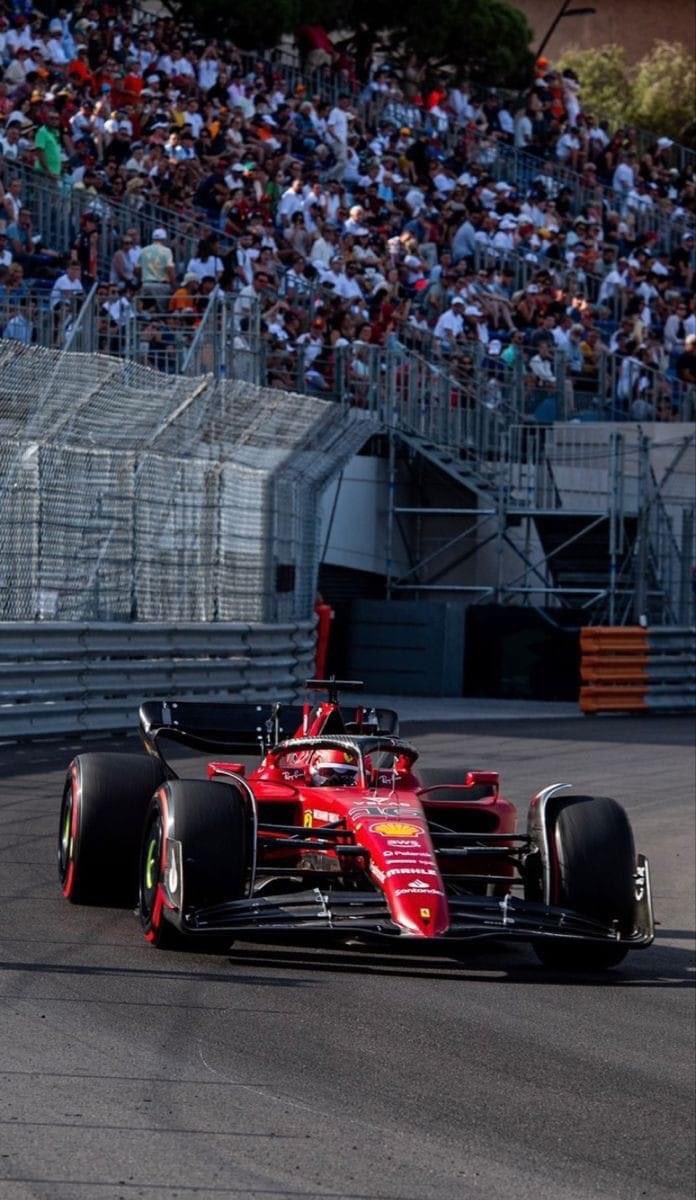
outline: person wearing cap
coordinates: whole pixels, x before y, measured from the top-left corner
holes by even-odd
[[[455,295],[450,302],[450,306],[438,319],[433,332],[435,338],[442,341],[456,341],[461,335],[464,328],[465,301],[462,297]]]
[[[151,243],[143,248],[140,258],[140,267],[143,295],[151,297],[161,302],[168,298],[176,281],[176,274],[172,250],[166,245],[167,233],[164,228],[158,227],[153,231]]]
[[[45,45],[45,52],[47,60],[53,65],[59,67],[66,67],[69,60],[66,54],[63,42],[63,32],[60,20],[51,20]]]

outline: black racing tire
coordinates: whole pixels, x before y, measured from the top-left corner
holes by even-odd
[[[164,835],[181,843],[182,889],[186,909],[208,906],[242,898],[245,892],[251,843],[250,815],[245,797],[233,784],[201,781],[179,780],[163,784],[153,798],[146,816],[140,854],[139,885],[139,914],[145,939],[159,949],[198,949],[205,952],[223,949],[231,945],[232,937],[188,932],[183,925],[183,914],[168,907],[164,885]]]
[[[61,806],[58,841],[58,873],[63,896],[72,903],[134,906],[137,897],[139,850],[144,816],[153,793],[163,780],[163,766],[158,760],[145,754],[89,753],[74,758],[67,771]]]
[[[567,797],[563,802],[552,826],[553,845],[550,850],[555,856],[558,871],[551,902],[608,925],[615,924],[621,933],[631,933],[634,915],[636,858],[632,830],[624,809],[613,799],[606,797]],[[618,965],[626,956],[629,948],[620,943],[568,942],[551,940],[535,942],[535,951],[545,966],[564,969],[601,970]]]

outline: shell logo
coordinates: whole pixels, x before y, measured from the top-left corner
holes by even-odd
[[[422,831],[419,827],[408,823],[393,821],[388,822],[384,821],[372,826],[372,831],[387,837],[394,837],[409,838],[419,836]]]

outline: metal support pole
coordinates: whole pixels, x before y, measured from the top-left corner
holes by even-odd
[[[649,520],[651,500],[650,491],[650,443],[648,438],[642,435],[639,440],[638,451],[638,521],[634,563],[634,622],[639,625],[646,616],[647,598],[647,583]]]
[[[623,435],[617,432],[612,434],[610,443],[609,510],[609,585],[608,589],[609,607],[609,624],[613,626],[616,622],[616,594],[619,556],[622,541],[623,523],[622,501],[623,481],[623,458],[624,442]]]
[[[506,514],[506,471],[508,455],[508,434],[506,430],[502,435],[500,443],[501,449],[501,457],[503,469],[498,478],[498,490],[496,499],[497,515],[497,527],[496,550],[497,555],[495,601],[501,604],[503,593],[503,559],[505,548]]]
[[[387,521],[385,550],[386,554],[386,597],[388,601],[392,598],[393,570],[393,549],[395,510],[396,466],[395,440],[391,423],[388,432],[388,470],[387,493]]]
[[[683,512],[680,552],[679,559],[680,572],[679,585],[679,623],[683,626],[689,626],[696,623],[696,613],[695,609],[696,599],[696,565],[694,561],[694,514],[692,508],[686,507]]]

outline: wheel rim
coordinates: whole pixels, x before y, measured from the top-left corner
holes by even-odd
[[[156,814],[149,824],[143,846],[143,853],[140,886],[140,906],[142,915],[145,921],[149,922],[152,916],[158,883],[158,867],[160,856],[162,832],[160,816]]]
[[[72,831],[74,804],[72,787],[69,783],[65,788],[61,810],[58,845],[58,865],[60,882],[64,885],[68,875],[74,849]]]

